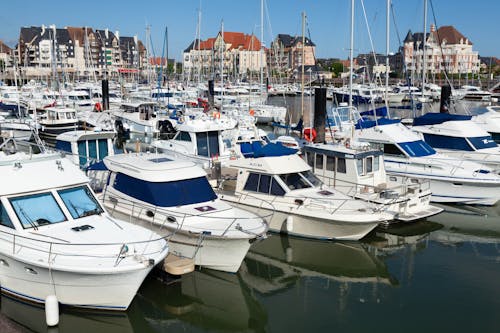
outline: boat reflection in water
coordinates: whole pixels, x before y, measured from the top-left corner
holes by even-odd
[[[310,277],[347,283],[360,282],[364,283],[368,282],[390,284],[398,284],[390,276],[384,263],[371,254],[363,243],[355,242],[330,242],[278,235],[270,235],[266,240],[254,244],[247,255],[240,274],[247,284],[257,291],[264,294],[285,289],[296,282],[299,278]]]
[[[59,325],[55,327],[47,327],[44,307],[33,303],[29,303],[16,298],[12,298],[2,294],[0,302],[0,312],[11,320],[23,326],[26,329],[19,331],[46,332],[54,333],[71,332],[76,333],[80,332],[105,333],[121,333],[134,332],[127,312],[107,312],[64,307],[60,309]]]
[[[153,277],[148,278],[141,288],[136,298],[131,306],[134,313],[140,309],[134,317],[134,329],[138,332],[173,332],[177,331],[191,332],[198,331],[203,332],[212,330],[219,331],[263,331],[267,323],[267,316],[260,303],[255,299],[238,274],[229,273],[207,269],[202,269],[183,276],[180,282],[168,285],[157,278]]]
[[[500,261],[500,247],[496,247],[500,242],[500,205],[489,207],[469,206],[447,205],[439,205],[444,209],[443,213],[434,216],[428,219],[441,224],[444,227],[438,232],[432,233],[431,238],[437,242],[449,245],[458,245],[465,243],[479,245],[491,244],[497,249],[497,257]]]

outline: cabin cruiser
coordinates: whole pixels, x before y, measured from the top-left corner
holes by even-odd
[[[355,198],[380,205],[382,209],[394,215],[394,220],[382,221],[385,225],[400,221],[408,222],[428,217],[439,213],[443,209],[430,205],[431,194],[429,181],[409,177],[387,176],[384,164],[382,151],[371,149],[368,143],[363,143],[347,140],[345,142],[326,144],[319,143],[304,145],[302,149],[304,159],[311,167],[316,176],[325,184]]]
[[[297,236],[329,240],[335,239],[342,240],[357,240],[362,238],[377,226],[381,222],[393,219],[393,214],[378,210],[368,203],[354,199],[334,189],[323,184],[312,172],[310,167],[291,149],[290,155],[270,154],[261,157],[232,160],[228,166],[236,174],[236,178],[226,177],[219,186],[221,199],[257,213],[275,211],[268,226],[272,232],[281,232]],[[271,149],[274,145],[268,144],[266,148]]]
[[[58,107],[50,107],[46,109],[45,115],[42,116],[39,121],[39,125],[41,126],[40,137],[43,140],[48,144],[53,146],[55,143],[56,136],[64,132],[80,129],[80,124],[78,119],[76,115],[76,110],[72,108]]]
[[[455,90],[455,94],[464,98],[465,99],[472,100],[476,100],[487,101],[491,99],[491,92],[485,91],[483,90],[479,87],[468,85],[464,85],[459,89]]]
[[[349,102],[349,97],[352,96],[352,101],[356,104],[361,104],[378,103],[382,102],[383,95],[380,89],[374,86],[370,85],[354,84],[351,89],[347,86],[342,87],[333,89],[337,102]]]
[[[471,112],[472,116],[472,120],[483,129],[487,131],[492,137],[495,142],[500,143],[500,106],[487,106],[484,108],[479,108]]]
[[[438,152],[461,159],[469,160],[486,165],[500,172],[500,148],[488,132],[480,127],[477,123],[472,120],[473,116],[443,113],[427,113],[422,116],[413,119],[413,123],[411,130],[421,135],[425,142],[435,149]]]
[[[122,102],[120,109],[110,110],[115,118],[115,125],[117,132],[130,131],[128,132],[143,134],[154,135],[174,133],[175,120],[169,119],[166,115],[162,115],[156,102],[135,101],[133,102]]]
[[[170,252],[178,256],[194,259],[196,265],[217,270],[237,272],[252,242],[266,236],[267,224],[261,217],[238,208],[234,208],[218,198],[208,181],[205,172],[192,161],[171,160],[168,156],[160,154],[120,154],[104,158],[104,163],[110,172],[108,183],[102,194],[102,200],[113,216],[127,220],[132,219],[169,238]]]
[[[500,176],[484,165],[446,155],[436,152],[433,148],[423,141],[419,135],[406,127],[398,120],[380,118],[375,121],[361,119],[358,115],[355,127],[355,138],[361,141],[368,142],[376,149],[381,149],[384,153],[384,160],[386,171],[390,176],[411,177],[430,181],[432,195],[430,200],[436,202],[493,205],[500,199]]]
[[[196,116],[184,116],[178,120],[176,127],[177,132],[172,139],[166,139],[154,140],[151,144],[158,152],[166,154],[176,159],[187,159],[195,162],[205,168],[209,167],[214,159],[218,160],[225,163],[232,158],[236,158],[236,154],[230,147],[231,145],[230,138],[224,140],[222,132],[234,129],[237,123],[233,118],[221,116],[217,111],[210,114],[202,113]]]
[[[126,310],[143,281],[153,267],[164,259],[168,252],[168,246],[163,238],[151,231],[110,217],[98,201],[88,185],[88,178],[66,158],[54,153],[26,154],[19,152],[8,154],[0,152],[0,165],[2,184],[0,191],[0,284],[2,292],[30,301],[43,304],[48,296],[54,295],[60,304],[79,307],[112,310]]]

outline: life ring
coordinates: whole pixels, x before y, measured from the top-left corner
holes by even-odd
[[[94,111],[98,112],[102,111],[102,108],[101,103],[97,102],[98,103],[95,103],[94,107]]]
[[[213,115],[212,115],[214,119],[220,119],[221,114],[219,113],[221,112],[213,112]]]
[[[250,109],[249,112],[250,115],[253,116],[255,115],[255,110],[254,109]]]
[[[317,133],[315,129],[313,128],[305,128],[303,133],[304,135],[305,140],[309,142],[313,142],[315,139],[317,135]]]

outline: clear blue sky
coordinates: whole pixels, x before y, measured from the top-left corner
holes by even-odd
[[[223,19],[225,31],[254,32],[260,38],[260,0],[152,0],[148,1],[116,0],[51,0],[47,1],[33,0],[2,0],[0,15],[0,38],[13,47],[17,42],[21,26],[37,26],[54,24],[58,27],[71,26],[87,26],[101,29],[108,28],[112,31],[119,30],[121,36],[137,36],[145,42],[145,25],[150,24],[153,45],[157,56],[161,56],[164,30],[167,25],[169,33],[169,57],[179,59],[182,52],[195,37],[198,11],[201,4],[201,38],[205,39],[216,35]],[[349,45],[350,9],[350,0],[265,0],[266,12],[264,22],[264,40],[267,46],[278,33],[301,35],[301,12],[306,12],[308,33],[317,46],[316,56],[320,58],[330,57],[347,58]],[[498,24],[500,9],[500,0],[432,0],[437,26],[452,25],[474,43],[473,49],[479,51],[480,55],[500,57],[500,40]],[[423,0],[393,0],[397,27],[402,40],[410,28],[414,33],[423,31]],[[385,0],[364,0],[367,18],[376,52],[385,53]],[[371,52],[365,20],[361,7],[361,0],[355,0],[355,54]],[[398,46],[397,36],[394,24],[391,18],[391,52],[396,51]],[[434,20],[429,0],[428,9],[428,27]]]

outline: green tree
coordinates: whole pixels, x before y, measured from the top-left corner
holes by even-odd
[[[343,72],[344,68],[343,64],[339,62],[335,62],[330,66],[329,70],[334,73],[337,77]]]

